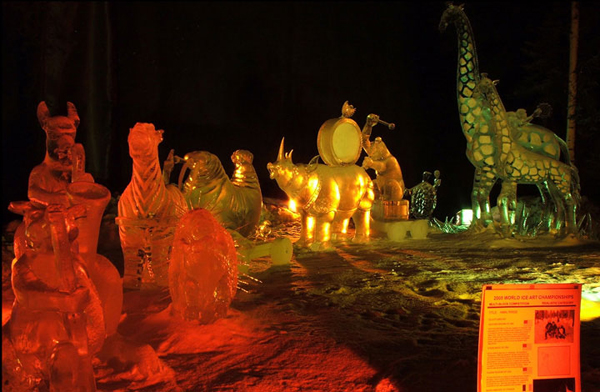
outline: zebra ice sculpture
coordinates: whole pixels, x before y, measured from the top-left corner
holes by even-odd
[[[123,287],[136,289],[168,286],[168,259],[177,222],[189,209],[182,194],[175,185],[165,183],[158,158],[158,146],[163,140],[163,130],[155,130],[154,124],[144,123],[137,123],[130,130],[128,138],[129,152],[133,162],[132,178],[119,200],[117,221],[125,265]]]

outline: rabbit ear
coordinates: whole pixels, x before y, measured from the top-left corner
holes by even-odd
[[[37,112],[37,116],[41,127],[44,128],[48,119],[50,116],[49,110],[44,100],[38,105]]]
[[[77,128],[78,127],[80,123],[80,119],[78,115],[77,110],[74,104],[70,102],[67,102],[68,118],[74,121],[75,128]]]

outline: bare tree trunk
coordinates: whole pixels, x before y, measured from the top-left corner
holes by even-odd
[[[571,1],[571,20],[570,43],[569,85],[568,94],[568,101],[567,130],[566,139],[568,147],[571,163],[575,164],[575,138],[576,122],[575,118],[576,106],[577,80],[577,57],[578,47],[579,25],[579,6],[578,1]]]

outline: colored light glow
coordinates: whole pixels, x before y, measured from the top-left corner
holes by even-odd
[[[600,287],[597,287],[593,290],[586,289],[585,285],[582,290],[581,306],[580,311],[580,320],[583,321],[588,322],[598,318],[600,318]]]
[[[470,225],[473,219],[473,210],[471,209],[463,209],[458,212],[457,215],[458,224],[463,225]]]
[[[297,212],[297,204],[295,200],[293,199],[289,199],[288,206],[289,210],[293,212]]]
[[[315,218],[313,217],[308,217],[307,220],[307,228],[308,232],[307,235],[312,238],[313,237],[311,237],[315,227]]]

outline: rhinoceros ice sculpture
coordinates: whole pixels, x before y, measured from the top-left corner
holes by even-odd
[[[276,162],[267,164],[271,179],[275,179],[280,187],[289,197],[295,201],[302,219],[302,226],[300,240],[295,244],[317,250],[331,247],[330,240],[339,234],[346,233],[350,217],[356,226],[354,241],[361,242],[368,240],[369,236],[370,211],[374,198],[373,185],[371,179],[364,169],[356,165],[330,166],[318,163],[318,156],[314,158],[307,164],[294,164],[291,157],[292,151],[284,154],[284,138],[282,140]]]

